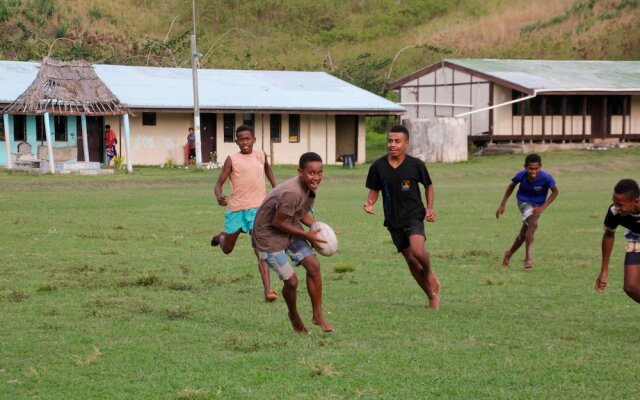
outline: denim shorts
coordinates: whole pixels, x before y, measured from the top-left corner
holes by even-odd
[[[288,280],[294,273],[294,269],[290,262],[291,261],[295,267],[298,267],[302,260],[308,256],[316,253],[307,241],[300,237],[296,237],[290,245],[284,250],[276,252],[265,252],[257,251],[260,260],[264,260],[271,269],[278,274],[281,280]]]
[[[255,218],[258,208],[253,208],[251,209],[235,211],[225,211],[225,233],[234,233],[240,230],[245,233],[250,232],[253,228]]]
[[[625,238],[627,239],[625,260],[623,265],[640,265],[640,234],[626,230],[625,234]]]
[[[521,212],[523,221],[527,221],[526,220],[529,216],[533,215],[535,206],[530,203],[523,201],[518,201],[518,205],[520,212]]]

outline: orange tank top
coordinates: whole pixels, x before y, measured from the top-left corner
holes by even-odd
[[[264,167],[266,155],[261,151],[253,151],[249,154],[235,153],[230,156],[232,163],[232,168],[230,178],[232,193],[232,197],[228,204],[228,211],[236,211],[249,209],[259,207],[266,196],[265,175]]]

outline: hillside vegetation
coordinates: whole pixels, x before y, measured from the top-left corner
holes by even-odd
[[[201,65],[206,68],[313,70],[324,70],[379,94],[386,94],[385,84],[442,58],[482,57],[488,58],[583,59],[640,59],[640,0],[544,0],[533,2],[526,0],[271,0],[196,0],[198,51],[202,54]],[[171,66],[190,66],[190,37],[192,33],[192,0],[0,0],[0,59],[37,60],[48,54],[61,59],[83,58],[94,63]]]

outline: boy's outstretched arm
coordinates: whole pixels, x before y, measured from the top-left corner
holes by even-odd
[[[369,214],[374,214],[374,206],[378,198],[379,192],[379,191],[370,190],[368,196],[367,200],[363,205],[364,211]]]
[[[435,222],[436,218],[436,214],[434,210],[434,200],[435,194],[433,185],[431,184],[426,188],[426,192],[425,196],[427,205],[426,210],[425,220],[428,222]]]
[[[500,205],[496,212],[496,217],[497,219],[504,214],[506,206],[506,202],[513,192],[514,189],[517,183],[511,182],[507,188],[504,195]]]
[[[536,215],[540,215],[555,199],[558,195],[559,192],[556,184],[551,189],[551,194],[547,199],[543,205],[534,208],[534,212]]]
[[[602,255],[601,267],[601,271],[595,283],[595,291],[603,292],[606,288],[606,283],[608,275],[608,266],[611,254],[615,239],[615,231],[608,230],[605,226],[605,230],[603,234],[601,247]]]
[[[222,189],[224,184],[228,178],[231,172],[232,168],[232,162],[230,157],[227,157],[224,164],[222,172],[219,176],[214,188],[214,193],[216,197],[218,204],[222,206],[227,206],[227,197],[222,193]]]
[[[268,161],[265,152],[265,161],[264,168],[265,174],[267,177],[273,189],[276,185],[276,180],[271,166]]]

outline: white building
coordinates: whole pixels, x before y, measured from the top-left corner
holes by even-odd
[[[220,162],[238,149],[233,141],[235,128],[244,123],[254,126],[257,141],[256,148],[265,150],[273,164],[296,164],[300,155],[308,151],[318,152],[328,164],[339,164],[341,155],[352,154],[357,163],[365,162],[365,117],[377,115],[401,115],[404,111],[404,107],[322,72],[212,70],[200,68],[198,75],[201,125],[202,159],[207,163],[214,154]],[[132,162],[137,165],[159,165],[169,160],[184,164],[187,129],[193,125],[193,89],[191,69],[105,65],[94,65],[97,75],[131,112],[130,118]],[[11,103],[29,86],[36,76],[40,64],[34,62],[0,61],[0,106]],[[11,151],[16,152],[19,142],[28,142],[35,149],[44,143],[42,116],[10,116]],[[108,117],[88,117],[89,159],[93,161],[104,161],[103,131],[106,123],[122,135],[123,128],[120,116]],[[78,147],[78,159],[83,160],[82,140],[78,140],[80,125],[77,117],[55,116],[51,122],[55,147]],[[6,165],[6,147],[0,143],[0,165]],[[0,127],[0,141],[4,141],[4,127]]]

